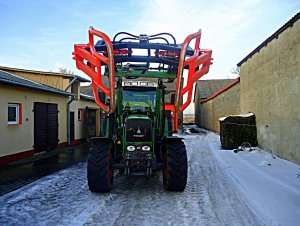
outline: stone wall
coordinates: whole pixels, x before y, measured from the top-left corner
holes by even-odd
[[[273,153],[281,157],[294,162],[300,164],[300,104],[300,19],[290,27],[281,33],[258,52],[241,65],[241,113],[252,112],[256,115],[258,138],[258,143],[263,149],[273,151]]]
[[[220,132],[220,125],[219,118],[230,115],[236,115],[241,113],[240,108],[240,84],[238,83],[233,86],[227,90],[221,93],[212,99],[209,100],[201,104],[201,108],[200,112],[201,116],[201,127],[211,130],[218,133]]]
[[[194,100],[194,108],[195,120],[195,124],[199,126],[200,128],[201,124],[201,117],[200,113],[201,109],[200,98],[199,90],[196,85]]]
[[[212,101],[209,101],[202,104],[201,103],[200,112],[201,117],[200,120],[200,127],[205,128],[211,130],[212,130],[213,125],[212,118]]]

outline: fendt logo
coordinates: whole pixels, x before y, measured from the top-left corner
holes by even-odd
[[[134,133],[133,136],[133,137],[137,137],[141,138],[145,136],[146,135],[142,133],[139,127],[138,128],[135,135]]]

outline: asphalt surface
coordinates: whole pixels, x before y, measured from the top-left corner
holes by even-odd
[[[51,174],[60,170],[68,167],[72,165],[86,160],[89,148],[89,144],[88,143],[62,149],[55,150],[48,152],[44,152],[29,158],[0,166],[0,195],[3,195],[7,193],[15,190],[47,175]]]

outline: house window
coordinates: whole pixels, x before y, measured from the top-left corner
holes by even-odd
[[[82,109],[78,109],[78,121],[82,121]]]
[[[8,124],[21,124],[22,122],[22,106],[21,104],[17,104],[9,103],[8,106]]]

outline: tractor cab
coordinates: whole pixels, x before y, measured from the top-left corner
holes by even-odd
[[[156,105],[157,99],[156,101],[157,93],[157,84],[153,82],[140,81],[137,81],[133,82],[123,82],[122,87],[123,87],[122,92],[122,110],[125,112],[136,113],[140,113],[153,114],[155,111]]]

